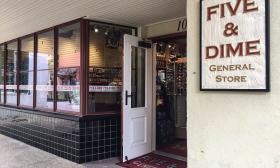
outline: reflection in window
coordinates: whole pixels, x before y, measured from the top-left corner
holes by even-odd
[[[46,109],[53,109],[54,93],[54,40],[54,33],[53,31],[49,31],[38,35],[38,40],[37,67],[37,75],[36,96],[36,106],[37,108]]]
[[[145,88],[145,84],[146,78],[145,80],[146,72],[146,56],[145,49],[132,46],[131,61],[131,92],[132,96],[131,101],[131,107],[134,108],[141,107],[145,107],[145,99],[146,93]]]
[[[73,25],[67,26],[59,29],[58,38],[58,59],[57,82],[57,110],[80,112],[80,70],[79,72],[80,66],[80,24],[78,23]]]
[[[122,68],[123,42],[123,34],[132,34],[132,29],[122,27],[114,26],[92,22],[90,26],[89,61],[89,89],[88,102],[89,112],[119,112],[121,109],[121,98],[122,76]]]
[[[7,94],[6,99],[6,103],[8,104],[17,105],[17,83],[16,78],[17,60],[18,50],[18,46],[17,42],[12,42],[7,45],[7,50],[8,54],[7,61],[7,77],[6,94]]]
[[[4,50],[4,45],[0,45],[0,103],[4,103],[4,57],[5,53]]]
[[[33,81],[34,61],[34,40],[33,35],[32,37],[26,38],[22,40],[21,41],[21,58],[19,68],[19,85],[20,101],[20,105],[25,106],[33,106]]]

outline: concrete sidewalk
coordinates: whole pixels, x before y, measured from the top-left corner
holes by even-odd
[[[109,159],[101,161],[96,162],[92,162],[80,165],[67,160],[56,156],[36,148],[23,143],[0,134],[0,168],[121,168],[114,163],[119,162],[117,158]]]

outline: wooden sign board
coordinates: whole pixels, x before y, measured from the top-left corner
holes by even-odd
[[[200,88],[203,91],[209,91],[213,90],[220,91],[261,91],[268,92],[270,87],[269,86],[269,41],[268,0],[201,0],[201,44],[200,48],[201,52],[200,57],[201,68],[200,79],[201,77]]]

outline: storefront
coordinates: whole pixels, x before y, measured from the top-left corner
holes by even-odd
[[[142,37],[146,37],[146,39],[136,38],[129,36],[125,36],[124,55],[124,95],[125,101],[122,118],[123,126],[123,161],[129,160],[142,155],[155,151],[168,157],[180,158],[185,161],[187,152],[186,139],[186,65],[187,62],[186,53],[186,21],[185,17],[183,17],[142,27]],[[138,46],[138,54],[134,55],[133,46]],[[142,54],[143,58],[135,62],[134,59]],[[163,27],[168,28],[163,31]],[[145,42],[149,44],[144,45]]]
[[[170,153],[178,153],[168,149],[168,144],[182,140],[186,143],[186,110],[188,115],[187,128],[188,158],[188,167],[195,168],[207,167],[212,168],[253,168],[279,167],[280,155],[278,146],[279,136],[279,84],[278,80],[279,62],[277,56],[280,52],[278,45],[279,38],[279,13],[280,1],[264,1],[270,4],[264,8],[262,0],[219,0],[215,1],[209,0],[213,6],[210,10],[209,20],[241,17],[233,21],[241,30],[230,32],[240,38],[249,37],[264,37],[258,35],[265,32],[260,27],[268,26],[267,46],[260,48],[269,51],[270,58],[256,64],[264,66],[262,70],[254,74],[263,79],[260,88],[250,87],[258,82],[252,82],[246,86],[249,91],[239,90],[237,85],[214,85],[207,80],[207,72],[202,70],[201,53],[201,42],[213,52],[208,52],[208,58],[225,58],[226,49],[233,58],[246,52],[238,45],[235,49],[232,40],[219,40],[217,33],[223,33],[226,28],[222,27],[208,34],[209,28],[201,29],[206,24],[201,19],[202,11],[201,0],[187,0],[186,8],[188,24],[182,15],[173,15],[175,19],[168,17],[181,8],[177,7],[173,1],[142,1],[119,1],[109,8],[110,4],[97,5],[83,1],[84,5],[76,12],[80,17],[90,15],[107,18],[110,24],[82,18],[13,40],[1,32],[1,38],[5,36],[7,42],[0,44],[0,104],[0,133],[14,138],[61,157],[80,163],[122,156],[121,161],[129,160],[152,151]],[[48,25],[55,25],[78,17],[69,12],[66,11],[59,13],[62,19],[57,23],[52,22]],[[250,47],[246,54],[253,54],[249,51],[257,52],[259,48],[250,48],[252,43],[241,43],[242,47]],[[253,14],[258,5],[263,13],[252,17],[242,16]],[[241,78],[228,78],[224,80],[228,82],[245,81],[241,74]],[[202,32],[211,36],[214,40],[202,41]],[[240,21],[244,18],[251,18],[252,24],[244,24]],[[253,34],[242,32],[253,27],[257,29]],[[268,18],[267,23],[254,17],[264,17],[264,13]],[[217,22],[214,26],[225,26],[225,22]],[[61,9],[71,5],[57,4]],[[130,21],[129,26],[136,22],[135,27],[125,26]],[[208,73],[220,73],[214,69]],[[27,34],[21,29],[21,36]],[[116,26],[110,22],[122,24]],[[254,71],[250,66],[247,71]],[[44,11],[46,15],[53,12]],[[101,6],[106,12],[99,10]],[[33,32],[43,29],[37,28]],[[205,43],[211,41],[218,43]],[[187,61],[187,67],[183,67]],[[231,69],[227,66],[222,68]]]
[[[113,157],[120,156],[121,148],[121,123],[120,119],[121,107],[121,67],[122,61],[121,57],[123,44],[121,42],[124,33],[129,34],[135,34],[136,28],[101,23],[82,19],[73,21],[1,44],[1,77],[1,133],[20,140],[26,143],[65,158],[79,163]]]
[[[211,14],[212,22],[218,21],[212,26],[222,26],[211,36],[216,40],[210,46],[223,43],[236,44],[235,37],[228,37],[228,41],[222,40],[224,27],[229,19],[239,29],[237,39],[244,43],[244,38],[248,38],[248,41],[261,39],[265,37],[267,41],[261,40],[261,43],[257,45],[257,49],[263,52],[258,58],[265,58],[263,53],[264,49],[270,52],[270,61],[268,61],[270,76],[268,88],[270,88],[270,92],[251,91],[200,91],[200,39],[201,35],[200,28],[201,24],[206,25],[207,19],[201,20],[201,9],[207,12],[207,8],[200,8],[201,2],[200,0],[187,0],[187,10],[188,30],[187,34],[188,72],[188,104],[187,108],[188,114],[188,166],[192,168],[199,168],[203,167],[212,168],[266,168],[279,167],[279,159],[280,154],[279,149],[279,105],[279,61],[278,57],[280,52],[279,47],[279,12],[280,2],[265,0],[235,1],[223,0],[219,1],[203,0],[209,2],[209,6],[217,6],[212,11],[218,9],[216,14]],[[230,4],[239,14],[231,16],[226,5],[224,7],[225,17],[221,17],[222,3]],[[258,71],[259,77],[266,80],[263,71]],[[250,3],[249,9],[254,9],[249,12],[242,12],[247,10],[248,4],[245,8],[246,3]],[[257,18],[267,16],[269,19],[265,21]],[[264,27],[267,27],[268,35],[262,36],[265,34]],[[267,47],[260,47],[264,42],[268,43]],[[251,24],[242,21],[243,18],[249,20]],[[246,31],[254,28],[258,31]],[[209,36],[212,30],[207,29]],[[256,88],[249,85],[249,89]],[[227,83],[226,87],[233,86]],[[240,6],[236,7],[239,1]],[[210,85],[203,85],[207,88]],[[265,7],[265,3],[270,4]],[[261,88],[265,91],[265,86]],[[253,85],[258,82],[252,82]],[[217,85],[219,89],[222,86]],[[254,62],[252,59],[252,66]]]
[[[186,155],[186,49],[186,18],[181,18],[141,27],[142,32],[138,31],[138,28],[102,22],[81,18],[0,44],[1,87],[0,128],[1,133],[74,162],[81,163],[108,158],[124,156],[122,161],[130,160],[136,157],[158,150],[180,155],[184,159]],[[185,149],[173,151],[168,145],[174,143],[175,147],[178,140]],[[158,26],[163,27],[172,24],[172,29],[158,34]]]

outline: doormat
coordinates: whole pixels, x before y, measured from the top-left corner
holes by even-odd
[[[177,155],[184,157],[186,157],[187,151],[186,141],[177,141],[173,144],[169,145],[166,147],[164,147],[160,149],[159,150],[164,152],[172,154]]]
[[[127,168],[187,168],[187,164],[186,162],[170,158],[152,153],[151,153],[126,162],[122,163],[117,163],[117,165]]]

